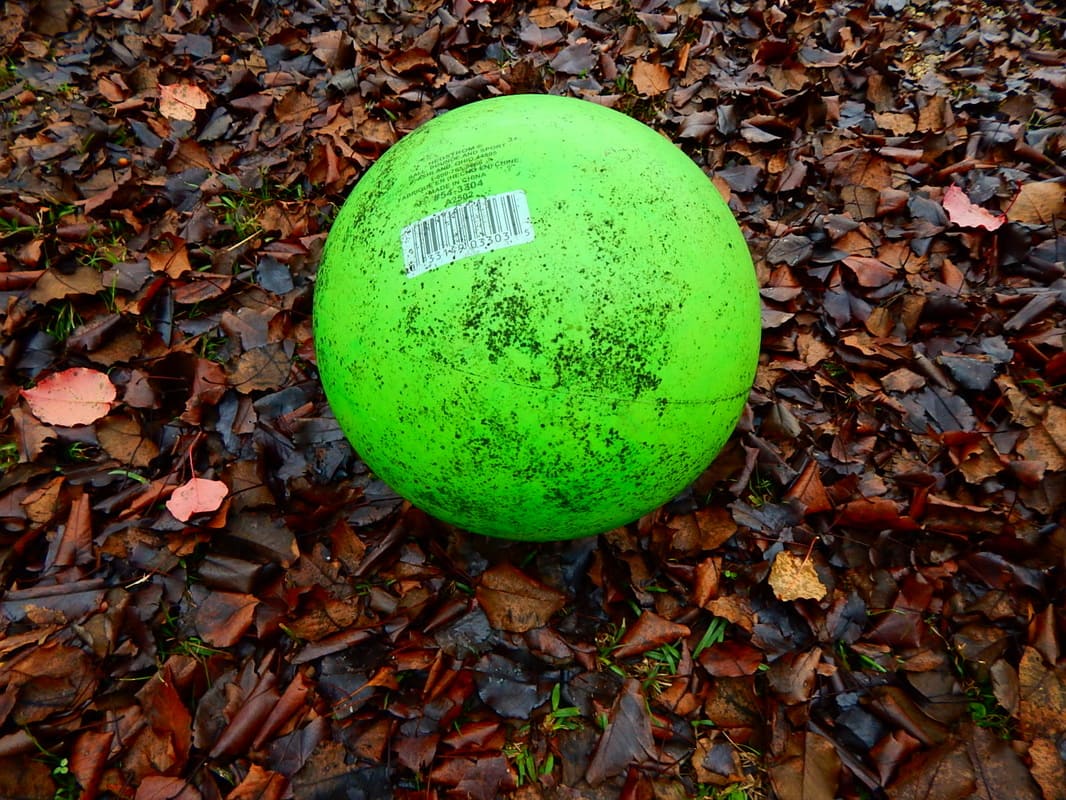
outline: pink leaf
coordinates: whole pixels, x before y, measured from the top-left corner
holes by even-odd
[[[160,99],[159,111],[162,115],[171,119],[190,121],[195,120],[197,110],[206,108],[210,98],[208,94],[194,84],[182,84],[159,85]]]
[[[43,380],[33,388],[21,391],[33,414],[42,422],[66,427],[90,424],[104,416],[109,412],[116,397],[116,389],[104,373],[92,369],[78,367],[56,373]]]
[[[220,481],[198,478],[194,478],[176,489],[166,503],[166,507],[177,520],[184,522],[196,514],[216,511],[220,507],[228,492],[226,484]]]
[[[946,190],[942,203],[951,221],[961,227],[975,228],[979,227],[990,231],[994,231],[1003,224],[1006,218],[1001,214],[993,214],[986,209],[973,203],[962,189],[953,184]]]

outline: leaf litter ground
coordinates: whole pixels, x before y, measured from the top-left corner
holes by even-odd
[[[519,4],[429,0],[374,4],[8,2],[0,26],[0,268],[3,412],[0,434],[0,797],[21,798],[734,798],[1066,798],[1065,526],[1066,454],[1063,213],[1066,76],[1060,4],[922,0]],[[441,111],[493,94],[547,91],[594,99],[646,121],[686,149],[726,196],[752,248],[764,297],[764,351],[749,407],[730,445],[687,493],[633,525],[590,540],[538,546],[483,540],[429,520],[376,481],[344,441],[317,384],[308,313],[317,262],[333,213],[355,181],[391,143]]]

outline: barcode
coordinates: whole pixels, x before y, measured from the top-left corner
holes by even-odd
[[[411,278],[466,257],[533,241],[534,234],[525,192],[518,190],[477,199],[439,211],[407,226],[401,231],[401,241],[407,278]]]

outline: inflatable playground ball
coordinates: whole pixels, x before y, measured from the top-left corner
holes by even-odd
[[[707,467],[735,427],[753,381],[760,343],[760,307],[754,267],[738,225],[709,179],[678,147],[638,121],[591,102],[553,96],[521,95],[483,100],[443,114],[400,140],[367,171],[339,212],[326,243],[314,300],[314,336],[324,391],[344,432],[369,468],[403,497],[437,518],[476,533],[523,540],[558,540],[596,534],[632,521],[672,499]]]

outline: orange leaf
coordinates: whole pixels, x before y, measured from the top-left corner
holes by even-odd
[[[194,478],[176,489],[166,503],[166,507],[174,517],[180,521],[185,522],[195,514],[212,512],[218,509],[228,493],[228,488],[224,482],[199,478]]]
[[[90,424],[108,413],[116,396],[116,389],[104,373],[88,368],[76,367],[54,374],[38,383],[36,387],[21,391],[33,414],[42,422],[66,427]]]
[[[769,576],[769,583],[778,599],[786,602],[804,598],[819,600],[826,595],[827,589],[817,575],[813,562],[794,555],[787,550],[783,550],[775,557]]]
[[[177,120],[193,121],[196,117],[196,112],[207,107],[210,96],[195,84],[179,84],[159,85],[160,98],[159,111],[166,117]]]

